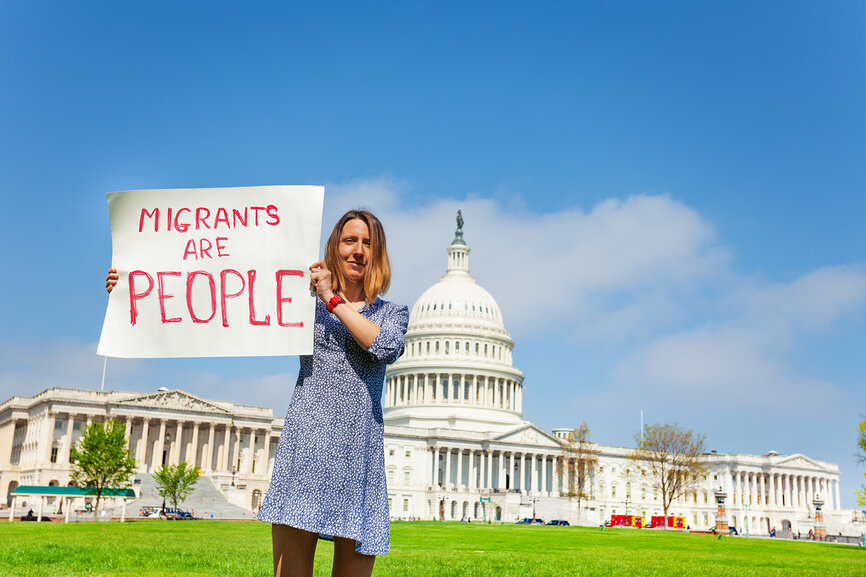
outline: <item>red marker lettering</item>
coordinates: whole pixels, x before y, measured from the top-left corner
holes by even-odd
[[[179,218],[183,212],[191,212],[191,210],[187,208],[180,208],[175,214],[174,221],[174,225],[175,229],[179,232],[186,232],[190,225],[189,223],[183,222],[179,222]]]
[[[137,306],[136,301],[148,296],[154,287],[154,280],[146,271],[136,270],[130,272],[128,276],[130,305],[130,315],[131,325],[135,326],[137,318]],[[134,277],[144,275],[148,281],[148,288],[142,293],[136,293],[135,286]]]
[[[256,275],[256,270],[248,270],[249,312],[249,320],[251,325],[270,325],[270,315],[266,313],[264,320],[257,320],[255,317],[254,292],[254,283]]]
[[[179,317],[166,318],[165,305],[165,299],[173,298],[174,294],[166,294],[164,289],[163,276],[175,276],[180,277],[181,273],[178,271],[171,271],[169,272],[157,272],[158,291],[158,295],[161,314],[161,320],[163,324],[170,323],[181,322],[181,318]]]
[[[233,227],[236,228],[238,227],[238,221],[240,221],[243,227],[247,226],[248,211],[246,207],[244,207],[243,212],[243,217],[237,209],[233,209]]]
[[[154,208],[152,212],[147,211],[146,207],[141,209],[140,217],[139,232],[143,232],[143,225],[146,217],[154,219],[153,221],[154,227],[154,232],[158,232],[159,210],[158,208]]]
[[[233,269],[226,269],[221,271],[220,275],[221,285],[221,296],[222,318],[223,327],[228,327],[229,325],[227,319],[227,299],[238,297],[243,293],[245,284],[243,276],[237,271]],[[230,273],[236,275],[241,281],[241,289],[236,293],[228,294],[226,291],[227,279],[227,275]]]
[[[276,280],[277,286],[276,295],[277,315],[278,325],[284,327],[303,327],[303,322],[287,323],[283,323],[282,303],[291,303],[291,297],[282,297],[282,280],[284,276],[296,276],[303,277],[304,275],[303,270],[278,270],[276,273]]]
[[[215,219],[214,225],[213,229],[217,229],[220,223],[224,223],[227,228],[231,228],[226,208],[218,208]]]
[[[206,271],[198,271],[188,272],[186,296],[188,309],[191,317],[194,323],[206,323],[213,319],[216,313],[217,308],[215,282],[211,274]],[[192,290],[195,276],[203,275],[207,277],[209,285],[210,291],[212,311],[210,316],[206,319],[200,319],[195,314],[192,303]]]
[[[258,220],[259,212],[265,210],[265,207],[255,206],[251,206],[253,207],[249,207],[254,211],[254,219],[255,226],[258,226],[259,224]]]
[[[198,257],[196,244],[194,239],[190,239],[187,243],[183,256],[183,260],[186,260],[188,255],[192,254],[197,260]]]
[[[217,252],[219,257],[226,257],[231,255],[229,253],[225,253],[222,251],[226,250],[225,242],[227,242],[227,237],[216,237],[216,244]]]
[[[280,221],[279,217],[277,213],[278,209],[275,205],[268,205],[266,211],[270,218],[267,223],[269,225],[274,226],[278,225]],[[269,220],[271,219],[274,221]]]
[[[210,253],[210,251],[212,248],[212,244],[207,238],[202,238],[200,241],[200,248],[199,255],[202,259],[206,256],[209,258],[213,258]]]
[[[210,217],[210,210],[204,207],[200,207],[196,209],[195,216],[195,228],[198,229],[203,225],[206,228],[210,229],[210,227],[205,220]],[[201,214],[204,213],[204,216]]]

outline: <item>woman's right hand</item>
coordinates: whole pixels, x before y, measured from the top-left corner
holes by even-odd
[[[108,270],[108,274],[106,278],[106,289],[109,294],[118,282],[119,277],[115,268],[111,268]]]

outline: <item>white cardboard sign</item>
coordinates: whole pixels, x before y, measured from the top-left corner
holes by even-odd
[[[98,349],[99,355],[131,358],[293,355],[312,353],[315,300],[309,289],[309,266],[318,260],[324,188],[316,186],[265,186],[238,188],[143,190],[108,193],[113,249],[112,265],[118,270],[119,282],[111,292]]]

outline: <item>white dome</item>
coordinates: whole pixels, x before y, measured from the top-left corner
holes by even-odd
[[[384,417],[387,424],[429,428],[456,428],[488,432],[510,428],[522,421],[522,373],[512,365],[513,342],[505,328],[499,307],[492,295],[478,284],[469,274],[468,259],[470,249],[463,239],[462,217],[458,217],[458,228],[453,242],[448,248],[448,266],[446,274],[439,281],[424,292],[412,308],[406,338],[406,350],[397,362],[387,370]]]

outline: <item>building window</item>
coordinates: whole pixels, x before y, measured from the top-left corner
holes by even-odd
[[[626,487],[626,498],[629,499],[631,498],[631,487],[630,482],[627,482]]]
[[[408,513],[409,509],[409,500],[408,498],[404,498],[403,501],[403,511],[404,513]]]
[[[394,482],[394,471],[392,470],[388,470],[387,473],[387,483],[391,486]]]
[[[50,462],[52,463],[56,463],[57,461],[58,452],[58,448],[56,447],[52,447],[51,449]]]
[[[411,450],[406,450],[405,453],[405,457],[408,458],[411,456]]]
[[[62,430],[65,424],[65,422],[63,421],[55,421],[55,430]]]
[[[616,497],[616,485],[612,485],[611,488],[611,497],[614,498]]]
[[[450,343],[449,341],[445,341],[445,345],[444,352],[445,350],[445,355],[448,355],[450,351]]]
[[[393,507],[393,499],[390,495],[388,498],[388,505],[389,511],[391,511]]]
[[[395,449],[391,448],[389,450],[389,456],[394,456],[395,454]]]
[[[81,426],[81,423],[77,422],[74,422],[73,425],[73,431],[80,430]]]
[[[404,471],[404,485],[410,485],[411,472],[409,471]]]
[[[642,500],[646,500],[646,490],[645,488],[641,488],[641,498]]]

